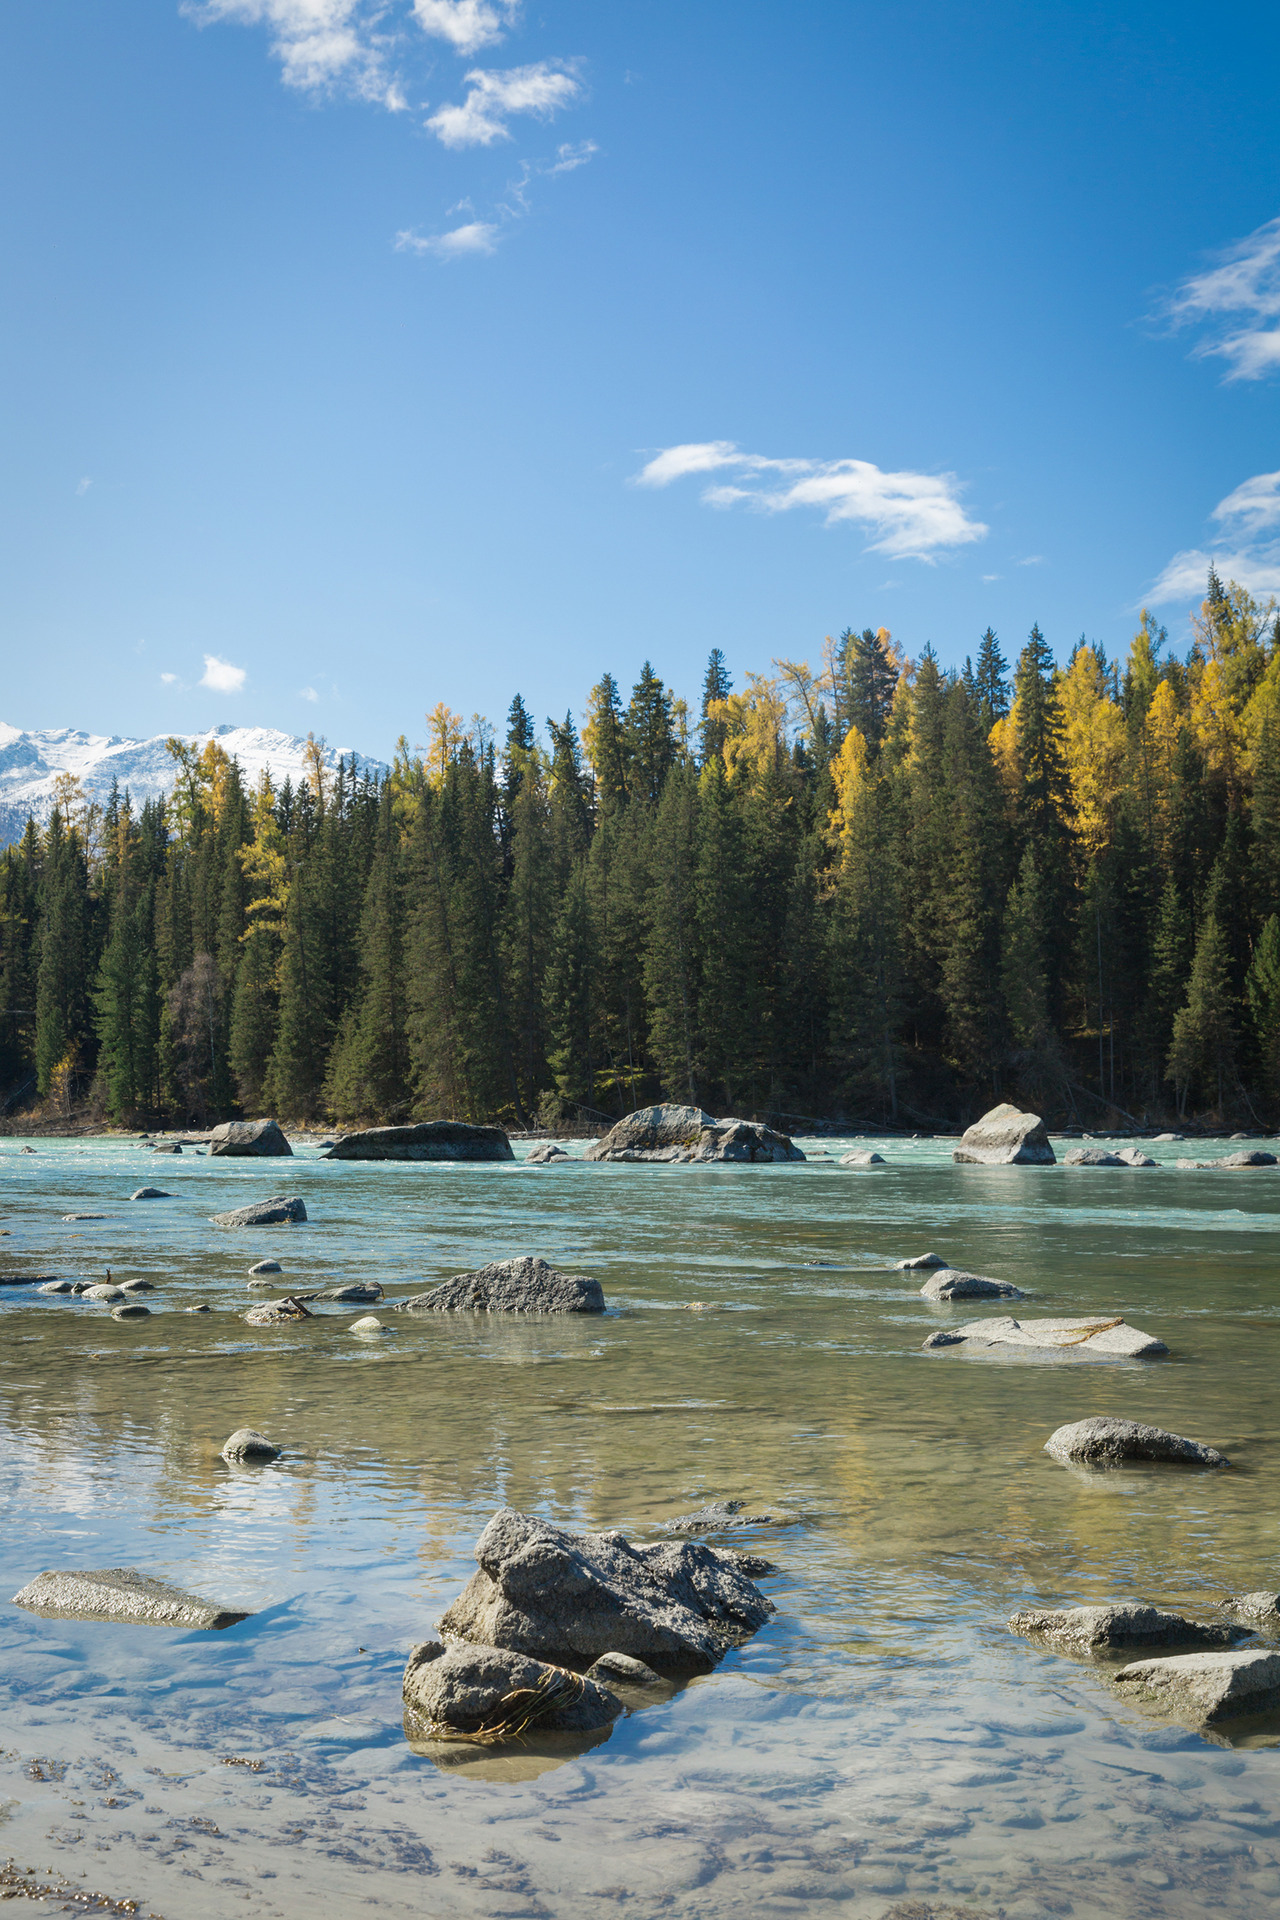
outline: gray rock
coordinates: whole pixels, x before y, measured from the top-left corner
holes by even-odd
[[[119,1301],[124,1297],[122,1289],[112,1284],[104,1283],[97,1283],[84,1288],[81,1297],[89,1300],[105,1302]]]
[[[1014,1613],[1007,1625],[1014,1634],[1043,1637],[1089,1653],[1158,1646],[1181,1646],[1205,1649],[1226,1647],[1241,1636],[1242,1630],[1217,1624],[1203,1624],[1175,1614],[1140,1604],[1088,1606],[1056,1610],[1028,1609]]]
[[[560,1161],[567,1161],[571,1158],[562,1147],[550,1142],[541,1142],[533,1147],[526,1156],[525,1165],[545,1165]]]
[[[1221,1652],[1199,1652],[1140,1661],[1120,1669],[1113,1677],[1114,1683],[1146,1705],[1179,1720],[1198,1725],[1219,1723],[1242,1715],[1269,1712],[1280,1706],[1280,1652],[1257,1647]]]
[[[718,1120],[703,1110],[689,1106],[664,1104],[638,1110],[624,1117],[604,1137],[587,1148],[586,1159],[594,1161],[668,1164],[777,1162],[804,1161],[804,1154],[789,1138],[764,1125],[732,1118]]]
[[[607,1685],[612,1683],[641,1688],[662,1687],[666,1685],[661,1676],[643,1662],[630,1656],[616,1652],[609,1652],[596,1661],[588,1671],[588,1678],[596,1679]]]
[[[885,1165],[884,1157],[873,1151],[857,1150],[840,1157],[837,1164],[846,1167],[867,1167]]]
[[[948,1263],[934,1253],[925,1254],[901,1260],[896,1263],[896,1270],[905,1272],[930,1269],[946,1268]]]
[[[1121,1317],[1021,1320],[1005,1316],[932,1333],[923,1343],[924,1349],[962,1344],[980,1348],[993,1346],[1047,1349],[1069,1349],[1090,1356],[1101,1354],[1117,1358],[1157,1357],[1169,1352],[1164,1342],[1127,1325]]]
[[[394,1310],[414,1314],[446,1312],[553,1313],[602,1313],[606,1307],[600,1283],[592,1278],[562,1274],[540,1258],[527,1257],[494,1263],[472,1273],[458,1275],[425,1294],[398,1303]]]
[[[64,1280],[52,1280],[40,1286],[39,1291],[43,1294],[56,1295],[71,1294],[74,1290],[71,1282]]]
[[[380,1335],[390,1331],[374,1316],[369,1315],[360,1318],[351,1323],[349,1330],[352,1334],[367,1336]]]
[[[248,1271],[250,1275],[265,1275],[278,1274],[282,1272],[282,1268],[279,1262],[268,1259],[264,1259],[255,1263]]]
[[[278,1458],[282,1450],[257,1430],[242,1428],[235,1431],[227,1440],[221,1450],[221,1457],[229,1462],[236,1463],[257,1460],[263,1461]]]
[[[223,1608],[130,1567],[90,1571],[43,1572],[12,1598],[14,1603],[44,1616],[155,1625],[217,1631],[251,1617],[247,1611]]]
[[[1082,1166],[1121,1167],[1127,1163],[1117,1154],[1098,1147],[1084,1147],[1070,1150],[1064,1157],[1063,1165],[1075,1167]]]
[[[694,1534],[723,1531],[759,1525],[773,1524],[775,1516],[768,1514],[751,1514],[743,1511],[745,1504],[741,1499],[725,1502],[713,1502],[691,1513],[666,1522],[666,1531],[675,1534]]]
[[[112,1311],[112,1316],[114,1320],[136,1319],[144,1317],[150,1317],[151,1310],[146,1304],[134,1301],[115,1307]]]
[[[405,1161],[509,1161],[515,1157],[506,1133],[500,1128],[441,1120],[410,1125],[376,1128],[345,1135],[321,1157],[334,1160]]]
[[[697,1107],[668,1103],[636,1110],[617,1122],[607,1134],[587,1147],[586,1157],[591,1160],[605,1160],[620,1152],[651,1153],[676,1148],[691,1150],[697,1145],[703,1133],[717,1124],[713,1116]]]
[[[1050,1165],[1055,1163],[1055,1155],[1042,1119],[1005,1103],[992,1109],[966,1131],[953,1151],[953,1162],[960,1164],[1001,1165],[1020,1164]]]
[[[263,1326],[310,1319],[314,1317],[305,1306],[294,1298],[285,1298],[276,1301],[266,1302],[252,1308],[243,1316],[246,1324],[253,1326]]]
[[[129,1197],[135,1201],[174,1197],[171,1193],[149,1186],[142,1186]]]
[[[1184,1140],[1185,1136],[1180,1133],[1170,1132],[1163,1132],[1154,1136],[1155,1143],[1169,1143],[1180,1142]]]
[[[1145,1153],[1142,1149],[1134,1147],[1120,1149],[1117,1157],[1130,1168],[1147,1168],[1158,1167],[1161,1163]]]
[[[342,1302],[358,1304],[372,1304],[384,1299],[384,1290],[381,1284],[376,1282],[367,1282],[334,1287],[315,1294],[299,1295],[294,1297],[308,1302],[313,1301]]]
[[[1224,1168],[1244,1168],[1269,1167],[1277,1165],[1277,1155],[1261,1150],[1247,1150],[1234,1153],[1224,1157],[1217,1163]]]
[[[275,1284],[269,1276],[249,1279],[246,1284],[247,1290],[268,1290]]]
[[[403,1699],[416,1718],[419,1738],[470,1739],[487,1744],[518,1737],[522,1731],[587,1731],[611,1724],[622,1710],[622,1702],[595,1679],[511,1650],[481,1644],[446,1648],[436,1640],[412,1648],[402,1681]]]
[[[292,1157],[292,1147],[275,1119],[265,1118],[249,1122],[227,1122],[215,1128],[209,1138],[209,1151],[212,1157]]]
[[[239,1209],[210,1216],[211,1223],[229,1227],[252,1227],[305,1222],[308,1218],[304,1203],[300,1197],[275,1196],[270,1199],[256,1202]]]
[[[211,1312],[211,1309],[206,1303],[198,1303],[182,1309],[189,1314],[206,1313]]]
[[[1227,1598],[1222,1604],[1226,1610],[1266,1631],[1273,1633],[1280,1631],[1280,1594],[1270,1590],[1261,1590]]]
[[[1110,1466],[1132,1461],[1163,1462],[1217,1468],[1229,1466],[1227,1458],[1213,1448],[1151,1425],[1106,1416],[1091,1418],[1059,1427],[1045,1444],[1044,1450],[1064,1464]]]
[[[922,1296],[936,1300],[944,1300],[984,1297],[1024,1298],[1022,1291],[1010,1284],[987,1277],[949,1268],[942,1268],[931,1275],[920,1289]]]
[[[70,1223],[90,1221],[101,1221],[106,1220],[111,1217],[100,1213],[90,1213],[78,1212],[62,1216],[64,1223]]]
[[[730,1647],[744,1643],[774,1612],[772,1604],[731,1561],[702,1542],[685,1541],[635,1547],[621,1533],[577,1534],[505,1508],[488,1523],[475,1548],[479,1570],[440,1621],[441,1631],[454,1637],[584,1667],[610,1652],[625,1653],[659,1670],[710,1671]]]
[[[180,1155],[183,1150],[180,1143],[157,1143],[150,1150],[157,1154]]]
[[[126,1294],[135,1294],[155,1290],[153,1283],[144,1278],[136,1278],[120,1283],[121,1291]]]

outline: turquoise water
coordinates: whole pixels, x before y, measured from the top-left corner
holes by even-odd
[[[1013,1607],[1137,1597],[1205,1614],[1220,1595],[1280,1583],[1280,1173],[954,1168],[946,1142],[869,1141],[891,1164],[862,1173],[834,1165],[846,1142],[807,1142],[803,1167],[397,1166],[153,1157],[126,1141],[0,1142],[0,1270],[153,1279],[150,1320],[115,1323],[106,1307],[0,1288],[0,1601],[44,1568],[134,1565],[256,1614],[222,1635],[44,1620],[0,1603],[0,1854],[135,1898],[164,1918],[372,1911],[393,1916],[880,1914],[911,1898],[1019,1916],[1254,1916],[1280,1906],[1280,1731],[1256,1726],[1234,1745],[1152,1720],[1111,1692],[1100,1669],[1041,1651],[1004,1630]],[[650,1538],[663,1521],[709,1498],[743,1498],[786,1519],[741,1540],[777,1562],[772,1623],[719,1670],[559,1764],[532,1752],[444,1769],[407,1746],[399,1701],[404,1659],[471,1573],[473,1540],[498,1504]],[[347,1331],[366,1307],[320,1309],[310,1324],[247,1328],[247,1267],[268,1253],[282,1262],[281,1291],[375,1277],[393,1296],[518,1252],[599,1277],[611,1308],[603,1320],[403,1319],[371,1344]],[[984,1313],[982,1302],[932,1306],[891,1262],[927,1250],[1025,1288],[1024,1313],[1117,1312],[1169,1343],[1168,1361],[1116,1363],[1065,1355],[921,1352],[927,1332]],[[1042,1453],[1060,1423],[1106,1411],[1154,1421],[1221,1447],[1233,1472],[1074,1474]],[[304,1195],[308,1226],[228,1233],[206,1216],[278,1191]],[[241,1424],[261,1427],[288,1450],[268,1467],[227,1468],[218,1449]],[[145,1181],[174,1198],[129,1202]],[[1225,1148],[1154,1147],[1163,1159]]]

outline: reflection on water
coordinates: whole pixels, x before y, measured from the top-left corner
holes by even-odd
[[[1017,1914],[1247,1918],[1280,1900],[1280,1728],[1264,1723],[1206,1736],[1152,1720],[1093,1667],[1007,1635],[1014,1608],[1138,1598],[1205,1616],[1221,1595],[1280,1584],[1277,1527],[1280,1174],[952,1168],[942,1142],[871,1142],[890,1164],[863,1175],[823,1160],[781,1168],[394,1167],[298,1159],[287,1165],[167,1158],[168,1202],[127,1203],[148,1160],[125,1142],[43,1143],[31,1157],[0,1141],[0,1271],[152,1280],[151,1319],[116,1323],[103,1305],[0,1287],[0,1593],[10,1595],[44,1568],[131,1565],[254,1616],[219,1636],[41,1619],[0,1606],[0,1848],[141,1898],[168,1920],[249,1912],[300,1918],[320,1898],[404,1915],[681,1914],[797,1911],[873,1917],[907,1896]],[[789,1520],[732,1537],[781,1568],[764,1582],[780,1613],[714,1675],[620,1722],[589,1749],[420,1753],[406,1737],[399,1689],[404,1660],[471,1573],[471,1545],[494,1507],[507,1502],[560,1522],[646,1533],[709,1499],[732,1496]],[[611,1307],[604,1320],[394,1319],[395,1337],[366,1344],[348,1332],[365,1307],[317,1303],[305,1324],[247,1328],[248,1266],[268,1254],[283,1265],[276,1292],[379,1280],[392,1301],[481,1262],[524,1252],[600,1277]],[[982,1303],[933,1304],[892,1262],[927,1250],[1024,1288],[1023,1316],[1115,1313],[1168,1342],[1168,1360],[1120,1363],[1061,1353],[920,1351],[930,1330],[983,1317]],[[1231,1473],[1068,1470],[1041,1451],[1055,1426],[1100,1412],[1151,1420],[1221,1447]],[[212,1228],[207,1215],[280,1190],[304,1195],[310,1225],[253,1232]],[[277,1462],[229,1467],[218,1450],[244,1424],[286,1448]]]

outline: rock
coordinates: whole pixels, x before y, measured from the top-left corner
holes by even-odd
[[[97,1283],[83,1289],[82,1297],[89,1300],[98,1301],[119,1301],[124,1297],[122,1289],[112,1284],[104,1283]]]
[[[1113,1676],[1114,1684],[1171,1717],[1198,1725],[1216,1723],[1245,1714],[1268,1712],[1280,1706],[1280,1653],[1258,1647],[1222,1652],[1199,1652],[1141,1661],[1122,1668]]]
[[[637,1110],[623,1118],[602,1138],[587,1148],[586,1159],[596,1161],[662,1164],[784,1162],[805,1160],[804,1154],[789,1138],[760,1123],[730,1118],[718,1120],[696,1107],[665,1104]]]
[[[211,1311],[210,1307],[204,1303],[198,1303],[182,1309],[188,1314],[207,1313]]]
[[[52,1280],[38,1287],[42,1294],[57,1295],[69,1294],[73,1293],[73,1286],[71,1282],[64,1280]]]
[[[271,1288],[274,1283],[268,1276],[248,1280],[246,1284],[248,1290],[265,1290]]]
[[[896,1263],[896,1270],[904,1272],[937,1268],[946,1268],[948,1263],[932,1252],[923,1255],[901,1260]]]
[[[693,1534],[722,1531],[758,1525],[774,1524],[774,1516],[769,1514],[751,1514],[743,1512],[745,1504],[741,1499],[725,1502],[712,1502],[700,1509],[666,1523],[666,1532],[678,1534]]]
[[[515,1157],[506,1133],[500,1128],[440,1120],[410,1125],[375,1128],[344,1136],[322,1156],[326,1159],[384,1161],[508,1161]]]
[[[525,1257],[491,1264],[475,1272],[455,1276],[429,1292],[398,1303],[395,1310],[413,1314],[462,1311],[516,1313],[603,1313],[606,1307],[600,1283],[592,1278],[562,1274],[540,1258]]]
[[[277,1196],[270,1199],[256,1202],[239,1209],[210,1216],[211,1223],[229,1227],[253,1227],[291,1223],[304,1223],[308,1218],[302,1198]]]
[[[1155,1143],[1169,1143],[1180,1142],[1184,1140],[1185,1136],[1179,1133],[1171,1132],[1163,1132],[1154,1136]]]
[[[1277,1155],[1261,1150],[1247,1150],[1234,1153],[1222,1158],[1217,1164],[1224,1168],[1246,1168],[1275,1166],[1277,1162]]]
[[[1274,1633],[1280,1630],[1280,1594],[1270,1590],[1263,1590],[1230,1597],[1221,1603],[1226,1610],[1254,1624],[1261,1629]]]
[[[1148,1155],[1141,1148],[1131,1147],[1120,1149],[1117,1157],[1125,1164],[1132,1168],[1145,1168],[1158,1167],[1161,1163]]]
[[[135,1191],[130,1197],[133,1201],[149,1200],[174,1197],[171,1193],[149,1186],[144,1186]]]
[[[445,1647],[436,1640],[412,1648],[402,1681],[403,1698],[420,1722],[420,1737],[470,1740],[490,1744],[517,1737],[525,1731],[586,1731],[610,1724],[622,1710],[622,1702],[596,1680],[512,1650],[483,1645]]]
[[[1055,1155],[1042,1119],[1006,1103],[997,1106],[968,1128],[953,1151],[953,1162],[960,1164],[1000,1165],[1019,1164],[1049,1165],[1055,1163]]]
[[[182,1151],[182,1144],[176,1143],[160,1143],[153,1146],[151,1150],[158,1154],[181,1155]]]
[[[127,1294],[134,1294],[155,1290],[153,1283],[144,1278],[136,1278],[120,1283],[121,1291]]]
[[[1009,1284],[990,1278],[951,1268],[942,1268],[931,1275],[920,1289],[922,1296],[936,1300],[945,1300],[992,1296],[1019,1299],[1024,1297],[1021,1290]]]
[[[313,1318],[305,1305],[295,1299],[287,1298],[262,1304],[251,1308],[244,1316],[246,1324],[253,1326],[263,1326]]]
[[[23,1146],[20,1150],[21,1153],[25,1155],[34,1155],[37,1150],[30,1146]]]
[[[292,1146],[275,1120],[268,1118],[250,1122],[227,1122],[215,1128],[209,1138],[209,1151],[212,1157],[292,1157]]]
[[[366,1282],[331,1288],[312,1295],[297,1295],[298,1299],[361,1304],[368,1304],[380,1301],[384,1298],[384,1290],[381,1284],[376,1282]]]
[[[103,1221],[110,1217],[100,1213],[72,1213],[62,1217],[64,1223],[70,1223],[88,1221]]]
[[[151,1308],[140,1302],[130,1302],[113,1308],[112,1318],[118,1320],[132,1319],[151,1316]]]
[[[231,1463],[238,1463],[255,1460],[264,1461],[280,1457],[282,1450],[257,1430],[242,1428],[235,1431],[227,1440],[221,1450],[221,1457]]]
[[[43,1572],[13,1597],[13,1603],[45,1616],[179,1627],[188,1629],[221,1630],[250,1617],[248,1611],[226,1609],[129,1567],[91,1571]]]
[[[533,1147],[526,1156],[525,1165],[544,1165],[559,1161],[568,1161],[571,1157],[563,1149],[554,1143],[542,1142]]]
[[[265,1275],[282,1273],[282,1268],[279,1262],[268,1259],[264,1259],[255,1263],[248,1271],[250,1275]]]
[[[1026,1609],[1015,1613],[1007,1623],[1013,1634],[1044,1637],[1090,1653],[1132,1648],[1183,1645],[1205,1649],[1229,1646],[1242,1630],[1215,1624],[1205,1625],[1176,1614],[1137,1604],[1086,1606],[1057,1610]]]
[[[925,1349],[960,1344],[981,1348],[994,1346],[1048,1349],[1072,1349],[1088,1355],[1102,1354],[1122,1358],[1156,1357],[1169,1352],[1164,1342],[1127,1325],[1121,1317],[1103,1317],[1023,1321],[1007,1316],[968,1324],[929,1335],[923,1344]]]
[[[884,1157],[873,1151],[858,1150],[840,1157],[838,1164],[845,1167],[866,1167],[882,1165],[886,1164]]]
[[[611,1652],[626,1653],[658,1669],[710,1671],[730,1648],[747,1640],[774,1611],[772,1603],[725,1557],[701,1542],[685,1541],[635,1547],[621,1533],[577,1534],[505,1508],[488,1523],[475,1548],[479,1570],[440,1621],[441,1631],[451,1636],[583,1667]]]
[[[388,1331],[381,1322],[375,1316],[367,1315],[353,1322],[348,1330],[352,1333],[364,1336],[376,1335]]]
[[[716,1548],[717,1552],[740,1572],[753,1579],[776,1573],[780,1570],[776,1564],[761,1556],[726,1548]]]
[[[1082,1166],[1120,1167],[1127,1164],[1119,1155],[1098,1147],[1074,1148],[1064,1156],[1063,1164],[1071,1167]]]
[[[588,1678],[599,1680],[605,1684],[618,1683],[632,1687],[662,1687],[666,1685],[661,1676],[643,1662],[630,1656],[616,1652],[609,1652],[593,1663],[588,1672]]]
[[[1156,1427],[1104,1415],[1061,1426],[1045,1444],[1044,1450],[1064,1464],[1111,1466],[1130,1461],[1166,1462],[1216,1468],[1229,1466],[1229,1460],[1215,1449]]]

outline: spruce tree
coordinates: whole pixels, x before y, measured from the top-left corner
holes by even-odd
[[[644,990],[649,1019],[650,1045],[665,1097],[697,1105],[698,1063],[698,979],[694,880],[697,822],[697,789],[692,771],[680,766],[667,776],[657,808],[650,839],[651,876],[644,955]]]
[[[572,1107],[595,1112],[597,1040],[594,983],[597,961],[585,861],[579,861],[568,877],[556,919],[547,962],[544,989],[545,1018],[548,1037],[548,1062],[558,1096]]]
[[[410,1073],[403,955],[405,914],[397,828],[389,783],[380,797],[376,848],[364,895],[360,929],[358,989],[345,1010],[330,1059],[326,1087],[326,1100],[341,1121],[364,1119],[395,1123],[404,1119],[410,1108]]]
[[[1273,1103],[1280,1098],[1280,916],[1273,913],[1265,922],[1255,946],[1245,985],[1256,1063],[1262,1082]]]
[[[1234,999],[1229,985],[1230,959],[1227,943],[1215,916],[1208,915],[1200,928],[1185,1003],[1175,1018],[1167,1070],[1178,1092],[1179,1112],[1185,1114],[1188,1097],[1197,1087],[1215,1101],[1218,1114],[1222,1115],[1227,1084],[1234,1070],[1237,1036]]]
[[[699,731],[702,761],[704,765],[723,751],[727,728],[723,718],[712,715],[710,710],[713,704],[726,701],[732,689],[732,680],[728,672],[722,650],[717,647],[710,652],[703,684]]]
[[[626,720],[626,736],[632,768],[631,790],[642,800],[657,806],[666,777],[677,759],[671,695],[646,660],[632,693]]]
[[[988,627],[983,634],[979,646],[977,665],[973,675],[973,693],[978,703],[980,719],[985,732],[989,733],[996,721],[1004,717],[1009,711],[1008,669],[993,628]]]

